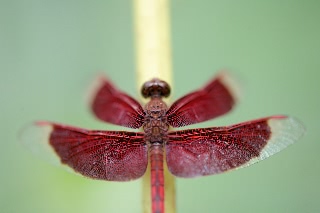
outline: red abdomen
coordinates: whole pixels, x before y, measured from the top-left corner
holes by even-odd
[[[163,162],[163,144],[156,144],[152,143],[149,150],[151,167],[151,185],[152,207],[152,212],[155,213],[164,213],[164,183]]]

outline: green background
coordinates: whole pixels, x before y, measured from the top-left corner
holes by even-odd
[[[320,2],[316,0],[302,1],[293,0],[247,1],[208,1],[175,0],[171,2],[174,88],[173,100],[201,86],[220,69],[225,68],[230,70],[241,79],[244,97],[233,112],[221,118],[197,125],[202,127],[230,124],[274,114],[287,114],[299,118],[307,127],[307,134],[296,144],[267,160],[248,168],[220,175],[193,179],[177,179],[177,211],[181,213],[196,212],[319,212],[320,172],[319,150],[320,146],[319,116],[320,94]],[[90,114],[83,100],[87,84],[95,74],[102,71],[122,89],[135,97],[140,97],[136,85],[133,36],[132,1],[117,0],[109,1],[0,0],[0,125],[1,129],[0,152],[0,212],[48,213],[69,212],[85,213],[142,212],[141,201],[141,180],[124,183],[116,183],[91,180],[65,172],[30,154],[18,141],[19,130],[32,121],[42,119],[55,121],[93,129],[123,129],[119,127],[99,122]]]

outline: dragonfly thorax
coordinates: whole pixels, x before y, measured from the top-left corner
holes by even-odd
[[[167,133],[169,128],[169,123],[168,125],[166,114],[167,110],[167,106],[164,101],[161,100],[161,98],[153,98],[146,104],[145,109],[145,114],[146,112],[145,120],[143,126],[143,128],[145,132],[146,140],[152,143],[157,142],[165,142],[165,138],[167,137]]]

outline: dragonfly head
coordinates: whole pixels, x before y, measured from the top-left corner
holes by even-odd
[[[170,94],[170,86],[164,81],[157,79],[159,78],[155,78],[151,80],[146,82],[142,87],[141,92],[144,98],[153,97],[168,97]]]

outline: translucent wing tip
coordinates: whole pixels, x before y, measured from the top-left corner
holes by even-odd
[[[218,73],[217,78],[223,83],[230,93],[231,93],[232,97],[234,97],[237,102],[242,98],[242,90],[241,85],[236,77],[228,71],[227,70],[223,70]]]
[[[297,141],[305,134],[306,130],[306,129],[302,123],[297,119],[293,117],[280,115],[276,115],[278,116],[273,116],[269,119],[268,124],[270,125],[271,131],[272,136],[271,134],[270,142],[267,144],[282,144],[286,146],[291,144]]]
[[[262,160],[269,157],[274,154],[277,153],[285,148],[290,145],[296,142],[305,134],[306,130],[303,124],[297,119],[289,116],[277,115],[278,116],[273,116],[268,119],[268,125],[270,126],[271,132],[271,136],[267,144],[263,149],[257,161]]]
[[[24,128],[21,131],[19,135],[20,142],[21,142],[23,146],[24,146],[34,154],[42,159],[46,160],[54,165],[61,165],[60,160],[51,146],[50,147],[49,141],[50,135],[53,129],[53,125],[48,122],[44,121],[38,121],[28,125]]]
[[[91,84],[89,84],[88,89],[87,88],[85,98],[85,102],[91,109],[91,106],[97,93],[102,86],[107,82],[107,79],[104,74],[100,73],[92,80]]]
[[[241,166],[235,169],[243,168],[255,163],[265,159],[279,152],[287,147],[292,144],[296,142],[305,134],[306,130],[303,124],[297,119],[289,116],[277,115],[278,116],[273,116],[266,118],[271,131],[271,135],[265,147],[261,151],[260,155],[257,157],[252,159],[248,162]]]
[[[51,123],[46,121],[36,121],[32,124],[39,127],[43,126],[41,127],[47,126],[51,126],[52,129]]]

